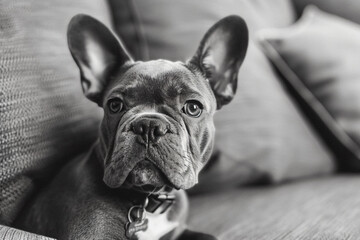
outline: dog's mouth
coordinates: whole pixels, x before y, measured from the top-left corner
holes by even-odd
[[[165,187],[169,187],[172,186],[171,182],[167,178],[163,172],[154,164],[146,159],[136,164],[134,168],[130,172],[127,177],[123,185],[124,187],[133,189],[142,192],[154,193],[159,191]]]
[[[137,141],[137,136],[127,127],[131,125],[130,120],[121,125],[118,130],[112,146],[105,155],[103,180],[106,185],[112,188],[117,188],[121,187],[128,188],[141,188],[152,191],[155,188],[160,188],[164,186],[169,186],[176,189],[188,189],[196,184],[198,171],[203,163],[193,160],[201,157],[197,147],[190,147],[193,140],[188,136],[184,127],[179,127],[178,133],[170,133],[165,135],[158,143],[148,142],[145,146]]]

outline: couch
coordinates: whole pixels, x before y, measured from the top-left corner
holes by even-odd
[[[22,231],[14,225],[23,208],[32,207],[27,204],[65,163],[87,149],[96,138],[97,130],[102,112],[82,96],[78,70],[67,49],[65,36],[67,24],[72,16],[78,13],[89,14],[101,20],[117,33],[135,59],[144,60],[163,58],[174,60],[185,60],[193,54],[200,39],[208,27],[222,17],[232,14],[241,15],[248,24],[251,39],[248,54],[239,74],[239,89],[235,100],[217,115],[215,121],[217,132],[212,164],[202,172],[199,185],[190,191],[190,210],[189,224],[191,228],[211,233],[223,239],[357,239],[358,231],[357,210],[360,200],[356,187],[360,180],[354,173],[357,159],[338,142],[335,136],[329,134],[326,125],[312,112],[273,66],[256,41],[256,34],[260,29],[288,27],[296,21],[306,5],[313,4],[326,11],[359,23],[360,4],[355,0],[338,1],[312,0],[217,0],[209,1],[143,0],[75,1],[65,0],[47,1],[23,0],[17,1],[3,0],[0,4],[0,186],[0,239],[47,239],[46,235],[40,236]]]

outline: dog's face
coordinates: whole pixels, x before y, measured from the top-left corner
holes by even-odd
[[[238,71],[245,56],[248,42],[248,34],[246,25],[240,17],[232,16],[222,19],[209,30],[201,42],[197,52],[187,63],[159,60],[144,62],[134,62],[119,41],[103,24],[86,15],[77,15],[70,22],[68,32],[69,47],[73,57],[80,69],[82,86],[86,96],[105,110],[100,132],[100,153],[103,159],[104,173],[104,182],[109,186],[114,188],[122,186],[140,188],[144,190],[167,186],[186,189],[196,185],[199,173],[208,160],[212,151],[215,129],[214,131],[213,117],[215,110],[230,102],[236,92]]]

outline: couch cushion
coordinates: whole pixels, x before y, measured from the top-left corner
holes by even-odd
[[[360,182],[359,176],[342,176],[320,178],[269,187],[259,187],[238,189],[218,194],[210,194],[200,195],[191,199],[190,204],[191,209],[189,223],[190,228],[196,230],[214,234],[221,239],[231,240],[248,239],[264,240],[273,239],[324,239],[329,240],[348,239],[355,240],[359,238],[360,193],[358,189]]]
[[[227,161],[229,165],[221,163],[206,181],[200,180],[200,184],[207,183],[213,188],[236,185],[246,182],[247,178],[232,173],[252,175],[266,175],[273,181],[331,172],[333,168],[332,156],[328,151],[286,92],[265,56],[254,43],[250,42],[248,53],[239,74],[238,92],[234,100],[217,114],[215,121],[217,130],[216,141],[216,152],[221,159]],[[269,27],[282,27],[287,26],[293,22],[294,18],[290,1],[285,0],[267,1],[269,0],[210,1],[202,0],[198,1],[188,0],[183,1],[167,0],[159,0],[153,1],[141,0],[127,1],[128,5],[122,1],[110,0],[116,24],[116,28],[120,36],[131,49],[136,48],[138,37],[144,36],[148,52],[141,57],[149,56],[150,59],[163,58],[174,60],[186,60],[194,53],[203,35],[209,27],[222,17],[231,14],[243,15],[249,26],[251,39],[255,30]],[[233,168],[244,168],[248,170],[237,171]]]
[[[64,0],[48,1],[24,0],[17,1],[6,0],[0,3],[0,150],[0,223],[10,224],[29,195],[33,192],[36,187],[35,181],[47,179],[52,174],[54,169],[85,149],[94,141],[97,131],[97,127],[101,114],[95,104],[91,103],[83,96],[80,84],[79,72],[67,48],[66,33],[67,25],[71,17],[78,13],[88,13],[108,23],[106,4],[102,0],[94,1],[81,0],[77,1]]]
[[[356,0],[341,0],[343,1],[335,0],[293,0],[294,6],[298,15],[301,16],[301,14],[305,7],[309,5],[314,5],[325,11],[348,19],[357,23],[360,23],[360,1]]]
[[[336,152],[340,159],[339,163],[341,167],[346,163],[351,170],[360,168],[360,130],[359,126],[360,116],[360,70],[359,66],[360,58],[360,25],[321,11],[314,7],[309,7],[305,11],[303,16],[296,25],[287,29],[265,30],[259,33],[264,47],[269,56],[288,81],[322,120],[332,134],[336,136],[336,141],[350,151],[351,155],[345,157],[343,152]],[[332,150],[343,149],[336,146]]]
[[[246,20],[250,30],[250,36],[258,29],[270,27],[280,27],[287,26],[293,22],[295,18],[291,2],[290,0],[272,0],[271,2],[266,0],[214,0],[210,1],[204,0],[184,0],[180,1],[174,0],[157,0],[153,1],[141,0],[120,1],[114,0],[109,0],[113,14],[116,30],[124,41],[136,59],[147,60],[143,58],[157,59],[162,58],[170,60],[186,60],[197,50],[197,45],[201,39],[205,31],[220,18],[233,14],[242,16]],[[143,51],[139,52],[139,47]]]

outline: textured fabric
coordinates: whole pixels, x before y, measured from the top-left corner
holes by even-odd
[[[282,240],[286,239],[297,240],[319,239],[328,240],[354,240],[359,239],[360,194],[358,190],[360,180],[359,176],[338,176],[334,177],[327,177],[267,187],[246,188],[229,191],[219,194],[203,195],[192,198],[190,204],[191,209],[189,225],[191,229],[211,233],[224,240],[237,240],[241,239],[260,240]]]
[[[218,162],[211,176],[203,178],[212,180],[203,182],[200,178],[200,184],[212,182],[209,187],[232,186],[249,182],[249,179],[260,179],[252,176],[268,176],[270,180],[275,181],[298,177],[331,172],[334,168],[333,158],[296,106],[286,92],[265,56],[259,49],[257,45],[251,41],[244,64],[240,70],[238,90],[234,100],[217,114],[215,120],[217,132],[216,139],[216,152],[221,159],[229,164]],[[266,0],[214,1],[195,1],[191,0],[183,1],[159,0],[155,1],[139,0],[134,0],[128,8],[118,0],[111,1],[114,17],[123,20],[118,22],[116,28],[124,41],[128,45],[134,48],[133,44],[138,44],[137,36],[144,35],[148,47],[149,59],[164,58],[174,60],[184,60],[193,55],[205,31],[220,18],[232,14],[238,14],[245,18],[248,24],[251,38],[256,30],[269,27],[284,27],[292,23],[294,19],[291,3],[285,0],[270,1]],[[138,17],[136,22],[128,20],[129,11],[134,11]],[[245,174],[245,177],[230,173]]]
[[[0,225],[0,239],[13,240],[20,240],[24,239],[29,240],[54,240],[54,239],[30,233],[16,229]]]
[[[359,66],[360,58],[360,25],[323,12],[314,7],[309,7],[305,11],[303,16],[296,25],[287,29],[265,30],[259,33],[266,51],[275,64],[284,74],[288,81],[292,83],[305,100],[320,117],[327,126],[329,131],[336,135],[339,141],[356,156],[354,165],[360,166],[360,87],[360,70]],[[348,161],[344,156],[340,156],[341,161]]]
[[[0,171],[0,223],[10,224],[26,201],[27,197],[36,189],[38,182],[46,181],[59,166],[81,151],[88,147],[95,138],[97,133],[97,127],[101,114],[97,107],[83,96],[80,84],[79,72],[67,48],[66,37],[67,24],[72,16],[78,13],[88,13],[108,23],[106,4],[102,1],[76,1],[64,0],[50,1],[22,0],[17,1],[7,0],[0,0]]]

